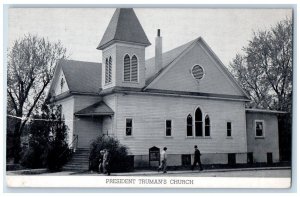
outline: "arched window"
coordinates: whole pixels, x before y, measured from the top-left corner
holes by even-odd
[[[191,115],[189,114],[187,117],[187,136],[193,136],[193,128],[192,130],[193,126],[193,120]]]
[[[205,136],[210,136],[210,119],[208,115],[206,115],[205,120]]]
[[[138,80],[138,61],[136,56],[134,54],[131,60],[131,81],[133,82],[137,82]]]
[[[200,109],[201,108],[197,108],[196,112],[195,113],[195,136],[203,136],[203,126],[202,117],[202,113]]]
[[[112,59],[113,58],[109,57],[109,84],[112,80]]]
[[[125,82],[129,82],[130,80],[130,58],[128,54],[124,57],[124,80]]]
[[[109,83],[109,65],[108,58],[106,58],[105,63],[105,84]]]

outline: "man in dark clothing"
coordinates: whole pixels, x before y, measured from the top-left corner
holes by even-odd
[[[201,154],[197,147],[197,145],[195,145],[194,148],[195,148],[194,157],[194,162],[192,166],[192,170],[194,170],[194,168],[198,162],[200,170],[201,172],[203,169],[200,158]]]

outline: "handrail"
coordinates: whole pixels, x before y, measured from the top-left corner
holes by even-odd
[[[71,143],[67,145],[69,146],[66,148],[64,150],[59,156],[58,159],[69,149],[69,147],[72,147],[74,152],[75,152],[78,145],[78,135],[72,135],[75,136]],[[76,145],[74,149],[74,146],[72,146],[74,143],[76,139]]]

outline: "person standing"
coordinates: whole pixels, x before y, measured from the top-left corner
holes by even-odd
[[[168,172],[166,171],[167,165],[167,155],[166,150],[167,152],[167,147],[164,147],[162,152],[161,153],[161,163],[158,169],[158,173],[160,170],[163,170],[163,174],[164,173]]]
[[[104,150],[100,150],[99,164],[99,173],[103,173],[103,162]]]
[[[109,150],[105,149],[104,148],[103,163],[103,173],[109,175],[110,175],[111,167],[110,169],[111,165],[110,167],[111,162],[110,164],[111,160],[111,156]]]
[[[201,172],[203,170],[202,163],[201,165],[201,160],[200,158],[201,154],[196,144],[194,147],[195,148],[194,155],[194,162],[192,166],[192,170],[194,170],[194,168],[198,162],[198,164]]]

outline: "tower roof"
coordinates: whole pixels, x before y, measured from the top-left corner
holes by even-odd
[[[131,8],[118,8],[113,15],[113,16],[104,34],[100,43],[97,48],[97,49],[101,50],[114,43],[115,42],[124,42],[137,44],[145,46],[149,46],[151,44],[148,39],[135,13],[133,9]]]

